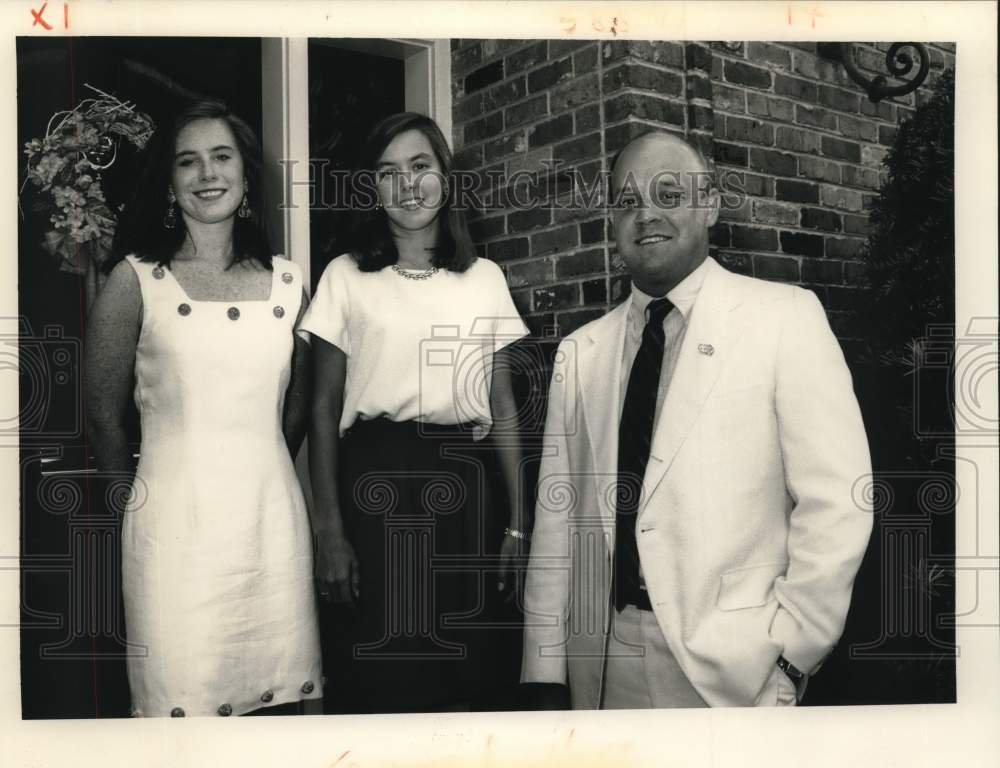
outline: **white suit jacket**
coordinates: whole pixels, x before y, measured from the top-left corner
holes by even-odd
[[[817,297],[809,290],[735,275],[712,261],[692,311],[653,438],[636,528],[642,570],[656,618],[670,648],[691,683],[710,706],[740,706],[775,703],[779,654],[807,673],[814,671],[841,636],[855,576],[872,530],[872,509],[859,490],[871,471],[868,445],[847,365]],[[566,337],[558,350],[551,382],[525,603],[523,682],[569,682],[574,708],[599,707],[603,680],[603,663],[611,615],[610,594],[615,525],[620,369],[629,301]]]

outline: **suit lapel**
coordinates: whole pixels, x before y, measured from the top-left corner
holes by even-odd
[[[694,424],[722,369],[727,362],[743,331],[743,326],[730,322],[730,311],[739,301],[732,276],[723,268],[711,261],[711,267],[696,298],[653,438],[650,457],[644,480],[640,515],[670,467],[678,451]]]
[[[631,296],[590,328],[578,351],[579,371],[582,385],[580,391],[591,447],[597,498],[601,517],[606,529],[613,533],[615,517],[615,495],[613,490],[617,475],[617,459],[621,393],[621,364],[628,312],[632,301]]]

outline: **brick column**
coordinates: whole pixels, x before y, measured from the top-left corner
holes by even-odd
[[[490,209],[475,217],[471,229],[481,255],[495,260],[504,267],[516,303],[535,333],[561,336],[606,312],[628,295],[628,281],[616,260],[605,220],[602,176],[613,156],[633,138],[652,129],[666,129],[682,136],[689,134],[711,155],[712,108],[710,86],[710,51],[701,44],[633,41],[535,41],[453,40],[454,142],[460,167],[509,178],[522,171],[539,171],[541,185],[556,193],[530,209]]]

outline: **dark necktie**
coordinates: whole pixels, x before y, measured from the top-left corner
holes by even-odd
[[[615,577],[614,604],[619,613],[628,604],[648,607],[648,599],[640,589],[638,552],[635,529],[643,480],[650,452],[660,375],[664,351],[664,335],[663,322],[673,306],[667,298],[651,301],[647,308],[647,322],[643,332],[641,344],[631,367],[619,429],[617,502],[615,548]]]

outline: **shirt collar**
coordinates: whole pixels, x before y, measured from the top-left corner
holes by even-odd
[[[667,297],[678,310],[686,323],[709,268],[710,257],[706,257],[698,267],[689,274],[671,290],[667,293]],[[649,303],[656,298],[644,292],[633,284],[631,289],[632,293],[632,316],[645,325],[645,313]]]

